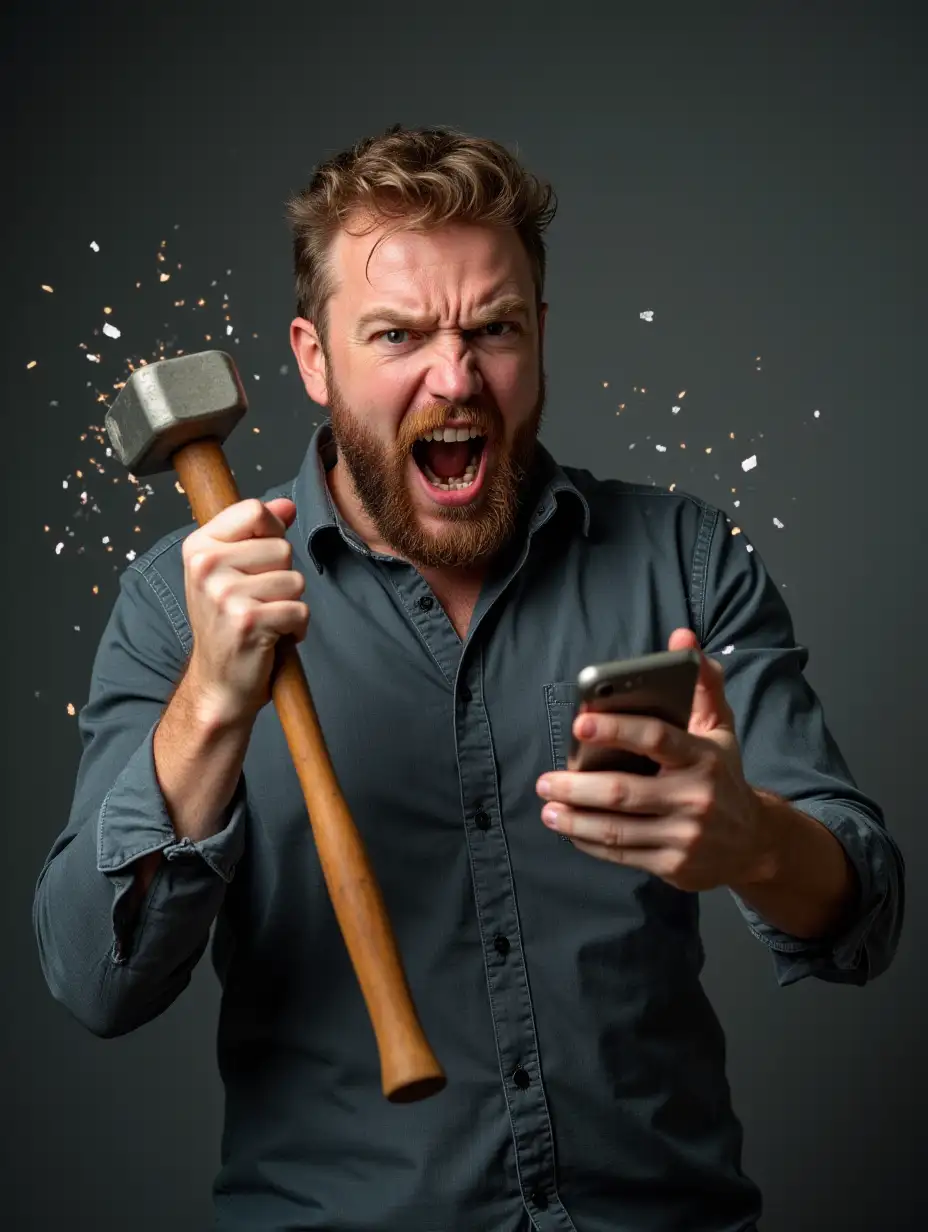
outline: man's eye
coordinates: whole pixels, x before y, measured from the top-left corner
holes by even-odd
[[[397,328],[384,331],[383,336],[392,344],[399,345],[406,339],[402,337],[395,337],[398,335],[408,335],[409,331],[405,329]]]
[[[498,337],[505,336],[505,331],[514,329],[513,323],[502,321],[488,323],[484,328],[493,337]]]

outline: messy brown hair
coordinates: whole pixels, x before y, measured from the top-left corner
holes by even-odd
[[[552,187],[526,170],[512,153],[495,140],[470,136],[447,127],[408,129],[396,124],[381,135],[366,138],[317,167],[309,186],[289,199],[286,212],[291,227],[298,316],[313,322],[324,344],[326,339],[327,303],[336,286],[328,256],[336,233],[351,220],[367,219],[356,234],[367,234],[383,222],[396,222],[386,234],[401,230],[429,230],[452,222],[515,228],[530,259],[538,304],[542,303],[546,263],[543,232],[555,215],[557,204]]]

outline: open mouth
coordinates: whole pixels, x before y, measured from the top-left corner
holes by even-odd
[[[476,428],[447,428],[434,430],[430,438],[420,438],[414,443],[412,451],[413,458],[431,486],[440,491],[450,492],[469,488],[476,480],[487,438],[477,432]]]

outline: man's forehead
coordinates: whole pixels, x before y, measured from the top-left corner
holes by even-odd
[[[369,222],[363,229],[352,227],[337,234],[330,253],[338,280],[363,281],[365,290],[401,291],[402,287],[445,271],[465,276],[469,282],[486,281],[489,293],[505,282],[513,291],[523,280],[531,281],[531,270],[524,247],[514,229],[456,223],[427,228],[396,227],[395,223],[381,223],[370,229]]]

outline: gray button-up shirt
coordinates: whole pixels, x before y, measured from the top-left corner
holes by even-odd
[[[698,898],[649,874],[592,858],[543,826],[534,783],[543,770],[565,766],[577,673],[585,664],[665,650],[671,630],[686,625],[723,665],[748,781],[786,797],[837,835],[860,877],[857,915],[846,934],[811,943],[777,932],[739,901],[748,926],[768,949],[780,984],[810,976],[859,984],[886,968],[896,948],[903,914],[903,862],[876,803],[858,790],[826,725],[783,599],[744,534],[734,535],[724,513],[689,494],[594,477],[586,470],[559,467],[544,449],[520,533],[485,584],[463,644],[417,569],[390,556],[372,553],[336,513],[324,480],[335,454],[327,421],[316,431],[297,480],[266,495],[292,495],[299,513],[289,533],[312,617],[300,652],[338,779],[370,853],[427,1037],[449,1078],[445,1091],[420,1103],[395,1107],[382,1097],[374,1035],[323,881],[298,783],[274,708],[261,711],[224,829],[204,842],[176,841],[153,770],[152,733],[191,646],[180,547],[190,525],[165,538],[128,568],[99,649],[80,726],[84,747],[70,820],[51,850],[38,882],[33,913],[42,965],[50,990],[92,1033],[114,1037],[153,1019],[183,991],[216,923],[211,954],[223,988],[217,1055],[227,1096],[221,1170],[215,1182],[216,1226],[226,1232],[300,1228],[381,1232],[567,1232],[738,1232],[755,1227],[761,1195],[741,1167],[741,1126],[729,1103],[721,1028],[702,988]],[[133,860],[158,849],[166,856],[133,925],[124,909]]]

